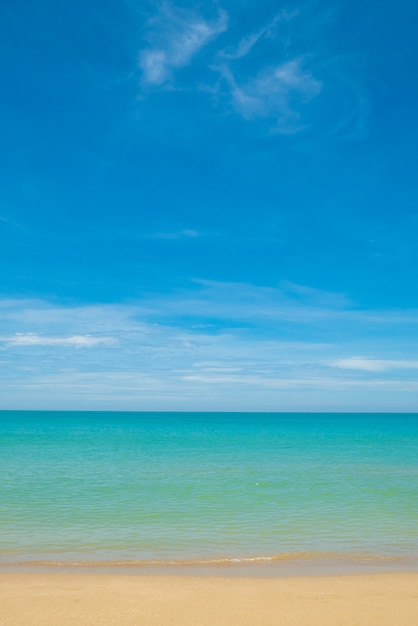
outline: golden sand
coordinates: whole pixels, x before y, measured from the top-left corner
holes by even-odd
[[[0,626],[130,626],[134,625],[161,626],[343,626],[418,626],[418,573],[285,578],[244,578],[173,576],[152,576],[115,574],[67,574],[9,573],[0,575]]]

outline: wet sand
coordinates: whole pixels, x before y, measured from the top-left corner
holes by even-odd
[[[65,573],[1,573],[0,578],[0,626],[95,626],[169,625],[182,626],[411,626],[418,624],[418,573],[277,578],[261,578],[197,576],[151,576],[116,574]]]

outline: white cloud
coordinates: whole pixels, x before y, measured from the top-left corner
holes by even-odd
[[[142,70],[144,81],[150,84],[159,84],[164,82],[169,76],[169,64],[167,58],[167,53],[163,50],[144,50],[140,56],[140,66]]]
[[[377,379],[375,380],[366,380],[350,379],[320,376],[295,378],[289,377],[270,377],[251,375],[233,375],[235,374],[208,375],[190,375],[184,376],[184,380],[190,382],[201,383],[213,385],[240,385],[257,387],[261,389],[306,390],[323,390],[334,391],[357,388],[359,389],[380,390],[388,389],[389,390],[418,391],[418,381],[414,380],[410,381],[398,381]]]
[[[272,19],[268,24],[257,31],[243,37],[235,48],[223,50],[220,54],[223,58],[234,60],[240,59],[248,55],[256,44],[264,38],[274,38],[276,31],[276,27],[279,22],[291,20],[298,15],[298,11],[290,12],[283,10]]]
[[[0,222],[2,222],[7,225],[10,226],[19,228],[20,226],[19,224],[3,216],[0,216]]]
[[[156,239],[164,239],[171,240],[175,239],[194,238],[200,237],[202,235],[198,231],[191,229],[185,229],[185,230],[170,232],[158,232],[151,235],[151,238]]]
[[[351,358],[340,359],[332,363],[335,367],[343,369],[368,371],[373,372],[381,372],[389,370],[404,369],[418,369],[418,361],[410,360],[401,360],[377,359],[366,357],[349,357]]]
[[[16,333],[13,335],[8,337],[4,337],[0,339],[4,343],[9,346],[66,346],[80,348],[87,347],[87,348],[99,345],[110,345],[116,343],[115,339],[108,337],[95,337],[88,335],[73,335],[65,337],[56,337],[39,335],[35,333]]]
[[[225,11],[220,11],[216,20],[208,21],[193,14],[171,9],[165,4],[161,9],[157,18],[153,20],[149,35],[150,46],[140,52],[139,61],[143,82],[149,85],[160,85],[170,80],[174,70],[188,65],[197,52],[227,29],[228,18]]]
[[[2,406],[19,408],[36,400],[38,407],[53,406],[57,409],[69,400],[71,406],[152,409],[266,409],[321,410],[324,406],[339,409],[386,408],[392,402],[392,407],[413,408],[418,388],[415,374],[418,337],[417,312],[358,311],[345,296],[287,283],[275,288],[247,284],[194,281],[189,286],[171,293],[145,297],[140,301],[116,305],[63,306],[42,301],[18,300],[0,301],[0,337],[4,358],[0,370],[4,384],[0,389]],[[348,350],[358,354],[379,354],[380,358],[359,356],[346,358]],[[376,318],[382,325],[373,340],[371,335],[376,329]]]
[[[297,324],[306,322],[310,324],[326,319],[344,317],[353,306],[344,295],[332,293],[305,287],[287,282],[275,287],[258,286],[249,284],[203,280],[195,280],[189,288],[177,292],[172,297],[166,296],[163,308],[158,301],[147,300],[147,305],[154,310],[159,317],[165,315],[173,317],[186,315],[198,318],[211,318],[213,323],[216,319],[225,325],[230,320],[246,325],[250,322],[258,326],[285,321],[289,321]]]
[[[275,119],[278,132],[294,132],[300,129],[300,108],[321,92],[322,84],[309,70],[304,69],[302,59],[294,59],[277,66],[262,70],[254,77],[241,84],[237,81],[230,67],[224,65],[219,68],[229,86],[234,107],[245,119],[264,118]]]
[[[39,300],[0,300],[0,320],[1,334],[11,336],[17,331],[23,333],[36,333],[41,336],[66,337],[76,335],[87,335],[93,337],[119,337],[127,333],[146,338],[155,332],[154,322],[161,324],[158,328],[180,328],[186,324],[187,328],[203,329],[230,328],[245,328],[249,326],[264,331],[263,337],[276,331],[277,326],[284,322],[300,329],[303,324],[315,329],[316,340],[322,342],[331,332],[344,333],[351,345],[354,336],[370,335],[377,325],[415,337],[418,325],[418,310],[362,310],[344,294],[326,291],[283,281],[276,286],[266,286],[235,282],[227,282],[193,279],[183,287],[165,294],[149,294],[134,302],[115,304],[95,304],[79,306],[62,306]]]
[[[317,11],[309,4],[299,11],[281,11],[263,26],[242,36],[242,31],[234,40],[232,33],[238,31],[236,22],[229,36],[220,40],[221,45],[211,46],[204,65],[215,72],[210,80],[204,72],[184,74],[182,87],[208,94],[220,109],[234,110],[246,121],[264,120],[263,129],[282,134],[294,134],[308,129],[320,131],[321,141],[360,140],[366,135],[370,112],[367,91],[359,78],[361,71],[355,71],[356,59],[335,54],[326,47],[327,32],[323,29],[332,27],[336,10]],[[173,84],[176,71],[191,64],[198,53],[228,29],[228,14],[221,9],[215,18],[209,19],[190,10],[181,9],[161,0],[156,16],[148,21],[145,38],[146,44],[139,53],[138,61],[143,86],[166,88]],[[215,2],[210,2],[207,8],[217,6]]]
[[[276,37],[279,23],[291,20],[299,14],[283,11],[278,14],[264,27],[243,37],[236,46],[216,51],[211,68],[222,75],[227,88],[226,95],[234,108],[246,121],[261,118],[272,120],[276,131],[283,133],[293,133],[303,129],[307,123],[302,119],[302,108],[322,91],[322,83],[306,65],[307,56],[295,56],[285,61],[283,51],[278,55],[275,51],[276,63],[272,64],[270,54],[268,66],[265,61],[265,54],[257,63],[258,69],[249,71],[239,61],[250,55],[253,49],[261,40],[272,40]],[[174,68],[181,67],[188,64],[196,52],[226,29],[227,23],[226,14],[221,12],[217,21],[211,23],[187,16],[182,18],[165,8],[157,22],[162,30],[157,35],[158,44],[153,44],[149,49],[141,51],[140,62],[144,82],[150,84],[162,84],[170,80]],[[220,95],[219,86],[200,85],[199,90]],[[151,39],[156,37],[154,23],[154,35]],[[238,61],[239,72],[236,67]]]

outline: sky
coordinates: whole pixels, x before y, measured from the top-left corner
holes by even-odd
[[[93,0],[58,3],[51,0],[2,0],[0,7],[0,162],[0,409],[195,411],[418,411],[418,80],[418,5],[412,0],[302,0],[298,2],[255,0],[156,1],[152,0]]]

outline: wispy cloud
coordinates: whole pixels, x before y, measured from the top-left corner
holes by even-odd
[[[136,302],[82,306],[65,306],[38,300],[0,300],[0,341],[3,356],[0,373],[5,383],[0,390],[1,406],[21,408],[25,406],[54,407],[66,406],[123,408],[186,409],[322,409],[329,406],[336,409],[389,408],[389,400],[400,407],[412,409],[418,386],[415,375],[418,363],[414,358],[418,343],[418,314],[414,312],[359,311],[345,296],[287,283],[275,288],[236,283],[194,282],[169,294],[149,295]],[[380,331],[373,340],[371,334],[376,324],[385,325],[385,342]],[[349,349],[361,354],[375,354],[379,357],[346,357]]]
[[[173,71],[188,65],[196,54],[210,42],[217,37],[227,29],[228,19],[226,12],[221,10],[215,20],[206,20],[196,14],[175,8],[166,3],[161,6],[158,14],[149,24],[148,36],[149,46],[141,51],[139,57],[139,66],[142,72],[142,81],[148,85],[161,85],[172,79]]]
[[[363,333],[373,336],[372,331],[378,327],[383,327],[415,336],[418,328],[418,310],[377,310],[360,308],[344,293],[331,292],[289,282],[282,282],[276,286],[255,285],[250,283],[212,281],[204,279],[192,279],[180,288],[165,294],[145,294],[138,301],[124,304],[93,304],[86,306],[70,306],[56,305],[40,300],[0,300],[0,317],[3,334],[11,335],[16,332],[58,337],[77,335],[97,337],[117,337],[122,328],[146,337],[155,330],[155,324],[181,329],[257,328],[263,337],[277,333],[283,322],[300,329],[304,326],[315,330],[316,342],[320,336],[320,342],[332,332],[343,332],[349,341]]]
[[[195,375],[185,376],[184,379],[189,382],[206,383],[213,385],[233,385],[252,386],[264,389],[301,390],[309,389],[331,391],[358,388],[358,389],[391,390],[395,389],[407,391],[418,391],[418,381],[395,381],[378,379],[374,380],[364,380],[319,376],[314,376],[310,378],[302,377],[304,378],[282,377],[272,378],[261,376],[226,374],[218,374],[208,375]]]
[[[198,231],[191,229],[187,229],[183,230],[170,232],[169,231],[165,232],[157,232],[150,235],[150,238],[155,239],[177,240],[180,239],[194,239],[199,237],[202,235]]]
[[[100,345],[111,345],[116,343],[116,339],[109,337],[96,337],[88,335],[73,335],[65,337],[57,337],[41,335],[34,333],[16,333],[8,337],[1,337],[0,341],[9,346],[54,346],[65,347],[88,348]]]
[[[382,372],[390,370],[399,370],[418,369],[418,361],[414,360],[402,360],[382,359],[378,359],[366,357],[351,357],[349,358],[339,359],[333,363],[334,366],[342,369],[355,370],[374,372]]]
[[[0,216],[0,222],[9,226],[17,228],[20,228],[20,224],[17,223],[3,216]]]
[[[362,83],[359,61],[347,55],[343,57],[327,47],[327,30],[335,21],[335,9],[321,10],[309,3],[299,10],[279,12],[251,31],[243,30],[235,20],[231,10],[231,27],[228,29],[228,14],[220,9],[211,19],[191,10],[182,9],[163,1],[154,17],[148,20],[145,37],[148,43],[138,54],[143,87],[166,88],[173,85],[182,91],[206,93],[219,111],[234,112],[247,122],[258,122],[262,131],[290,134],[321,130],[321,142],[339,139],[354,140],[363,139],[367,131],[369,111],[367,92]],[[178,70],[193,65],[194,71],[180,75]],[[204,49],[206,54],[197,62],[196,56]],[[209,3],[205,8],[215,10],[216,4]]]
[[[247,56],[256,44],[264,38],[273,38],[276,36],[277,26],[281,21],[287,21],[292,19],[298,15],[298,11],[288,12],[290,11],[283,10],[264,26],[258,30],[243,37],[236,46],[232,46],[220,52],[220,56],[226,59],[236,60]]]
[[[310,71],[304,68],[302,59],[295,59],[277,66],[261,70],[255,77],[251,78],[244,83],[238,83],[230,67],[224,65],[219,68],[230,88],[232,101],[235,109],[246,119],[263,118],[274,118],[276,129],[280,132],[295,132],[301,129],[304,124],[301,120],[300,108],[320,93],[323,84],[314,77]]]

